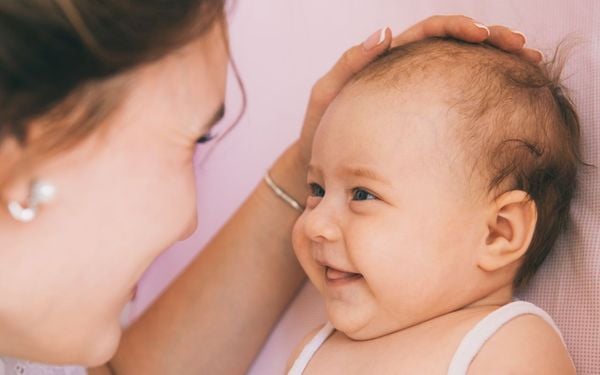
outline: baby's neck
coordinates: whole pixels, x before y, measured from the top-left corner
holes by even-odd
[[[470,303],[456,309],[404,328],[396,332],[392,332],[392,334],[397,333],[402,335],[402,331],[408,333],[421,330],[430,331],[432,327],[437,327],[433,330],[443,331],[445,327],[453,326],[455,322],[461,322],[465,320],[465,317],[481,317],[513,301],[513,290],[512,285],[508,284],[499,287],[499,288],[490,292],[489,290],[473,299]]]
[[[512,285],[504,285],[493,291],[482,296],[478,298],[474,301],[466,305],[462,309],[467,309],[475,307],[481,307],[488,306],[492,307],[495,306],[499,307],[511,302],[513,299],[514,294]]]

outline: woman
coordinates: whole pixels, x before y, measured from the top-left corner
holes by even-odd
[[[0,98],[0,190],[4,207],[0,216],[0,355],[51,363],[70,363],[92,366],[102,364],[118,351],[106,366],[93,371],[123,374],[242,373],[249,365],[280,313],[304,278],[290,249],[289,232],[298,213],[264,184],[260,184],[225,227],[149,311],[125,333],[120,343],[118,316],[143,271],[162,250],[193,231],[195,223],[192,156],[196,143],[209,140],[210,127],[221,117],[228,58],[227,37],[222,0],[120,1],[91,2],[26,0],[0,3]],[[517,51],[539,62],[539,53],[523,48],[523,36],[502,27],[486,28],[463,16],[429,18],[392,40],[389,31],[375,33],[366,42],[349,49],[331,71],[315,85],[300,138],[275,163],[270,173],[273,182],[297,201],[303,201],[304,171],[310,152],[312,136],[323,111],[344,83],[356,72],[391,45],[428,37],[449,35],[469,41],[488,41],[503,49]]]

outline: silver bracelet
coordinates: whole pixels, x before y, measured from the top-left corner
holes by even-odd
[[[299,203],[292,197],[277,185],[272,179],[268,171],[263,178],[266,183],[276,195],[297,211],[302,212],[304,211],[304,207]]]

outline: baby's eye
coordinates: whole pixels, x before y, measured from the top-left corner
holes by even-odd
[[[315,183],[310,183],[309,186],[309,195],[315,197],[323,197],[325,194],[325,190],[319,185]]]
[[[359,188],[355,188],[354,190],[353,188],[353,194],[352,199],[355,200],[359,201],[366,200],[372,200],[377,199],[374,195],[363,189]]]

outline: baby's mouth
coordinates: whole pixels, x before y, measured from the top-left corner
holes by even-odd
[[[349,272],[340,270],[327,266],[326,267],[326,271],[325,273],[327,281],[332,282],[338,283],[348,281],[353,281],[362,278],[362,274]]]

